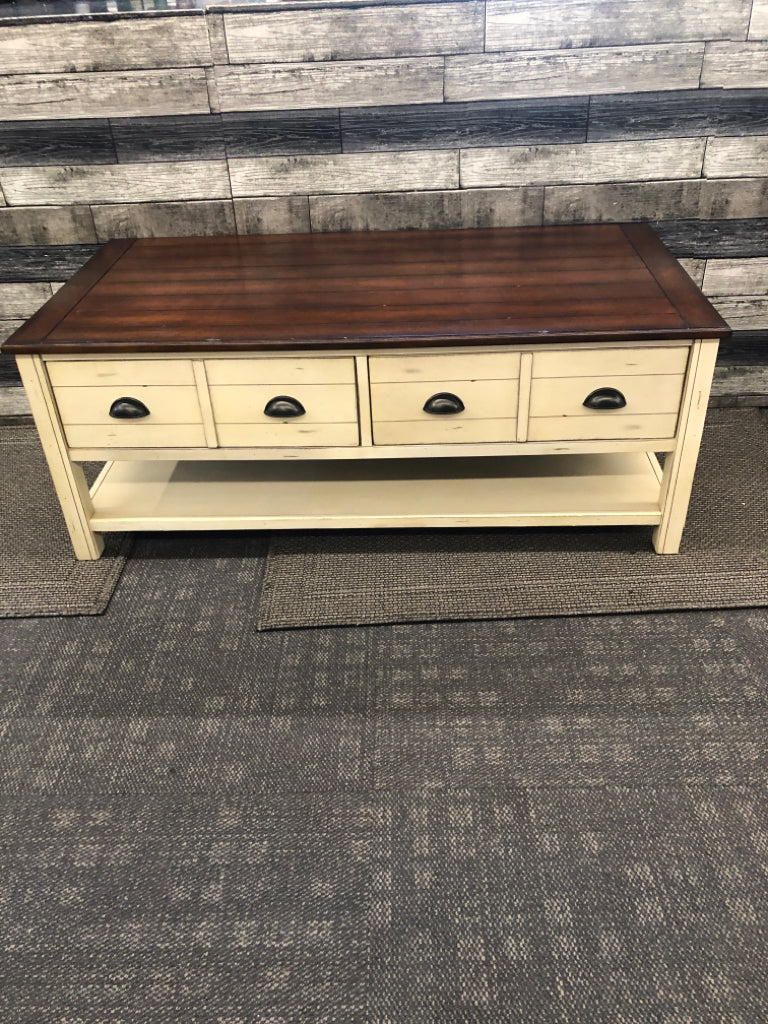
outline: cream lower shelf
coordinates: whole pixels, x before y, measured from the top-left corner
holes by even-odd
[[[652,452],[622,452],[606,454],[438,459],[406,459],[365,462],[331,461],[278,463],[270,461],[137,461],[108,463],[91,490],[94,510],[89,526],[96,531],[185,529],[399,527],[654,524],[660,523],[660,469]]]

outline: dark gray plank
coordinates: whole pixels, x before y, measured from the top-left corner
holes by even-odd
[[[94,164],[115,162],[116,157],[107,119],[77,119],[54,121],[8,121],[0,123],[0,166],[13,166],[63,164]]]
[[[715,135],[747,135],[768,133],[768,89],[734,90],[703,89],[667,92],[593,96],[590,103],[588,141],[644,138],[681,137]]]
[[[338,153],[342,151],[338,111],[332,108],[317,110],[290,110],[247,112],[229,112],[222,115],[222,125],[227,154],[231,157],[248,157],[253,156]]]
[[[726,365],[768,365],[768,330],[761,331],[735,331],[730,338],[724,339],[720,342],[718,354],[718,363]]]
[[[220,115],[210,114],[153,117],[143,118],[117,118],[110,121],[118,160],[122,163],[140,162],[189,161],[223,158],[225,154]]]
[[[0,246],[0,281],[12,282],[64,280],[72,276],[99,248],[94,245],[71,245],[67,246]]]
[[[706,221],[696,220],[670,222],[658,221],[651,225],[676,257],[715,258],[755,257],[768,256],[768,218],[759,219]]]
[[[542,101],[537,99],[490,102],[408,105],[374,108],[350,108],[341,110],[342,145],[345,152],[507,145],[534,143],[582,142],[586,140],[588,98],[584,96]]]

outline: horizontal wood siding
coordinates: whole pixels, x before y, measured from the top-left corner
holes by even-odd
[[[714,138],[709,140],[704,161],[704,174],[709,177],[738,177],[755,176],[768,177],[768,136],[752,136],[741,138]]]
[[[230,196],[229,180],[226,163],[222,161],[175,164],[136,164],[86,167],[40,168],[8,168],[0,171],[0,182],[11,203],[34,205],[44,205],[57,201],[69,201],[73,203],[108,203],[112,202],[218,198]]]
[[[698,87],[705,44],[695,43],[661,45],[557,51],[542,51],[445,58],[445,99],[449,101],[482,100],[506,98],[689,89]]]
[[[768,88],[768,42],[718,42],[707,44],[701,79],[701,87],[739,88]]]
[[[426,103],[443,101],[443,58],[424,57],[420,58],[298,64],[278,64],[216,67],[216,81],[222,111],[285,109],[306,109],[343,106],[379,106],[384,96],[389,103]]]
[[[109,117],[209,113],[209,104],[205,73],[202,68],[142,71],[121,71],[75,74],[37,74],[0,78],[0,108],[7,120],[50,119],[53,113],[66,118]]]
[[[558,183],[681,178],[697,178],[701,173],[705,141],[697,139],[567,145],[477,149],[463,150],[461,154],[461,182],[464,187]]]
[[[768,0],[753,0],[751,17],[748,36],[749,40],[764,40],[768,39]]]
[[[422,153],[355,154],[303,157],[270,157],[258,160],[230,160],[230,169],[233,195],[239,197],[255,195],[287,195],[298,192],[315,193],[344,193],[373,192],[392,187],[399,191],[458,187],[458,153],[431,151]]]
[[[501,50],[551,48],[555,49],[678,40],[745,38],[749,21],[751,0],[684,0],[599,0],[589,3],[579,0],[487,0],[486,50]]]
[[[210,200],[198,202],[119,203],[92,207],[98,241],[107,241],[111,238],[154,237],[235,234],[236,230],[234,212],[231,200]]]
[[[225,14],[224,19],[230,63],[314,62],[352,59],[444,54],[483,50],[485,3],[464,0],[464,2],[327,9],[274,11],[252,14]]]
[[[48,73],[65,74],[76,72],[101,72],[110,70],[202,66],[213,63],[204,16],[198,15],[171,18],[63,23],[59,22],[23,25],[3,25],[0,31],[0,66],[5,74],[33,74],[45,68]]]
[[[705,294],[712,295],[768,295],[768,257],[744,260],[712,259],[707,261],[704,283]]]
[[[15,207],[0,209],[0,239],[4,245],[14,246],[37,245],[55,245],[96,242],[96,236],[91,211],[88,206],[69,205],[71,206]]]

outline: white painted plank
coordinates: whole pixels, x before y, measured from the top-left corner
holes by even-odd
[[[675,177],[696,179],[700,174],[706,140],[693,138],[618,142],[469,149],[461,151],[461,182],[463,187],[613,181],[622,180],[633,181]]]
[[[221,111],[287,109],[309,109],[340,106],[371,106],[399,104],[443,102],[443,57],[425,57],[421,58],[297,64],[246,65],[215,68]]]
[[[600,418],[572,416],[530,417],[528,437],[531,441],[596,439],[631,438],[661,439],[674,437],[678,416],[674,414],[644,415]]]
[[[709,259],[707,263],[703,287],[705,294],[711,296],[735,296],[768,294],[768,257],[746,259]]]
[[[150,68],[201,66],[213,63],[203,14],[194,16],[109,21],[69,22],[61,20],[49,23],[16,25],[5,23],[0,32],[0,66],[5,74],[64,73]]]
[[[164,70],[120,71],[74,74],[47,74],[0,77],[0,107],[6,120],[32,120],[36,119],[147,116],[178,114],[209,113],[209,106],[205,72],[203,68],[175,69]]]
[[[370,355],[369,360],[369,377],[372,384],[420,381],[434,382],[442,380],[465,381],[490,380],[509,380],[518,378],[520,373],[520,354],[516,352],[499,352],[448,353],[433,354],[425,353],[402,355]]]
[[[483,50],[483,26],[484,4],[477,2],[456,2],[452,3],[374,6],[358,8],[273,11],[254,14],[236,13],[224,15],[230,63],[294,62],[396,57],[421,54],[432,55]]]
[[[701,88],[711,88],[715,87],[740,89],[768,87],[768,42],[715,42],[707,44],[703,64],[701,79]]]
[[[764,40],[768,39],[768,0],[753,0],[752,11],[748,36],[748,40]]]
[[[145,359],[126,357],[114,359],[58,359],[54,357],[46,360],[47,373],[55,389],[71,387],[101,387],[107,385],[126,387],[149,385],[194,385],[195,381],[191,359]]]
[[[449,56],[445,58],[445,99],[450,102],[470,100],[693,89],[698,88],[704,49],[704,43],[672,43],[657,45],[554,51],[545,50],[466,56]]]
[[[486,50],[556,49],[708,39],[732,39],[746,36],[750,12],[750,0],[686,0],[610,0],[489,0],[487,7]]]
[[[11,203],[43,205],[54,203],[123,203],[127,201],[164,201],[186,199],[229,198],[229,181],[226,162],[222,160],[178,163],[156,163],[55,167],[9,167],[0,171],[0,179]]]
[[[22,320],[31,316],[53,295],[49,283],[29,282],[27,283],[0,283],[0,320]]]
[[[708,139],[704,164],[704,176],[711,178],[722,178],[735,177],[740,178],[768,176],[768,136],[745,136],[743,137],[717,137]]]
[[[355,368],[354,357],[320,356],[314,358],[268,357],[261,358],[210,358],[205,360],[207,378],[210,385],[215,386],[268,385],[279,389],[296,385],[355,385]]]
[[[581,378],[607,374],[622,375],[660,375],[684,373],[688,360],[689,346],[642,348],[632,348],[622,347],[613,349],[601,346],[595,349],[546,349],[535,352],[533,359],[533,378]]]
[[[454,188],[458,186],[458,152],[429,151],[411,152],[372,153],[274,157],[230,160],[230,173],[234,197],[254,195],[289,195],[295,193],[347,193],[374,192],[383,188],[403,190]]]

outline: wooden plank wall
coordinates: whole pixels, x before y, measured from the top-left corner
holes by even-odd
[[[166,13],[0,20],[0,339],[6,336],[109,237],[124,236],[403,229],[650,220],[737,332],[721,355],[716,391],[724,395],[768,395],[768,0],[359,0],[309,4],[285,0],[245,10],[224,8]]]

